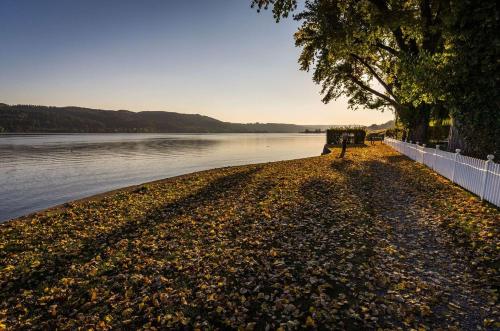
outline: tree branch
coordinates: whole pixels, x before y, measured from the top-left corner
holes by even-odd
[[[361,88],[369,92],[386,101],[392,105],[396,110],[400,108],[400,104],[382,93],[377,91],[370,87],[366,85],[361,81],[355,77],[351,74],[346,75],[348,76],[350,80]]]
[[[394,99],[397,103],[398,102],[398,98],[394,95],[392,88],[386,83],[385,83],[372,66],[367,62],[360,57],[355,54],[350,53],[352,54],[350,55],[356,60],[366,67],[370,72],[385,89]]]
[[[400,26],[395,28],[391,29],[391,31],[400,50],[414,54],[418,53],[418,48],[416,43],[414,39],[410,40],[408,45],[406,44],[401,27]],[[391,12],[386,1],[384,0],[369,0],[381,13],[385,14]]]
[[[381,42],[377,42],[376,41],[375,46],[384,50],[393,55],[398,56],[399,56],[399,52],[393,48],[384,44]]]

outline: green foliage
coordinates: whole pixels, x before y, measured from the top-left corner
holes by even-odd
[[[450,125],[441,125],[439,126],[430,126],[428,129],[428,140],[431,141],[444,141],[448,138],[450,127]]]
[[[404,130],[400,128],[393,128],[385,131],[385,135],[388,137],[397,139],[402,140],[405,138],[404,135]]]
[[[419,1],[359,1],[355,0],[343,1],[310,0],[305,2],[304,8],[293,17],[303,23],[295,35],[296,45],[303,49],[298,62],[302,70],[313,70],[313,80],[322,86],[323,101],[328,102],[343,96],[349,97],[350,108],[391,109],[395,111],[400,121],[410,129],[416,140],[424,141],[429,118],[432,111],[427,107],[420,106],[423,96],[413,93],[415,81],[409,72],[417,70],[421,55],[437,53],[443,45],[441,32],[436,28],[441,18],[442,8],[437,2]],[[253,1],[260,9],[272,4],[275,17],[283,17],[296,5],[297,1],[277,0],[275,1]]]
[[[500,33],[500,18],[500,12],[496,1],[486,0],[478,2],[462,1],[454,2],[444,28],[447,36],[447,46],[446,51],[432,59],[431,68],[419,77],[422,92],[432,97],[443,101],[460,133],[463,142],[463,146],[458,146],[468,154],[483,158],[488,154],[494,154],[500,158],[500,84]]]
[[[326,103],[341,96],[349,97],[349,104],[353,109],[361,106],[373,109],[399,105],[393,95],[393,89],[389,84],[394,78],[390,70],[390,62],[379,61],[375,56],[380,49],[376,44],[386,38],[379,16],[370,14],[378,10],[368,2],[346,1],[307,1],[304,10],[294,17],[303,23],[295,35],[296,45],[303,49],[298,62],[302,70],[314,69],[313,80],[318,84],[322,84],[323,101]],[[370,85],[374,79],[387,87],[385,94],[378,91]]]
[[[437,52],[421,52],[418,57],[409,58],[404,61],[404,69],[400,73],[403,94],[401,96],[405,102],[411,102],[415,105],[426,104],[432,105],[434,113],[432,117],[440,119],[451,116],[462,141],[451,149],[461,148],[466,154],[484,158],[486,154],[498,154],[500,146],[500,117],[498,109],[500,102],[500,89],[499,85],[500,67],[498,60],[500,54],[499,23],[499,12],[496,1],[487,0],[478,2],[458,1],[449,3],[438,27],[443,35],[443,47]]]
[[[273,5],[273,13],[274,17],[278,22],[282,17],[284,18],[288,17],[289,13],[297,8],[297,0],[252,0],[252,5],[251,3],[252,8],[256,7],[259,12],[262,8],[267,10],[269,5]]]
[[[473,154],[498,153],[500,137],[499,94],[499,11],[495,1],[399,0],[308,0],[294,17],[303,23],[295,35],[296,45],[303,49],[298,62],[302,70],[313,70],[313,81],[322,85],[323,101],[328,102],[341,96],[347,96],[351,108],[394,109],[400,122],[408,129],[410,138],[422,142],[427,140],[427,127],[430,120],[452,117],[467,144],[466,150]],[[262,8],[272,7],[275,18],[285,17],[297,7],[298,0],[254,0],[252,5]]]
[[[413,57],[420,46],[423,32],[418,27],[423,19],[420,12],[415,8],[415,4],[405,1],[316,1],[306,1],[304,10],[295,15],[295,19],[304,22],[296,34],[296,43],[303,49],[299,62],[302,69],[307,70],[314,66],[316,83],[323,83],[325,102],[344,94],[362,100],[363,104],[373,97],[378,97],[375,108],[390,104],[394,101],[384,97],[391,96],[396,84],[399,67],[404,59]],[[274,17],[287,16],[286,8],[292,8],[296,1],[253,1],[262,7],[273,3]],[[370,96],[371,91],[365,89],[373,78],[384,86],[386,95]]]

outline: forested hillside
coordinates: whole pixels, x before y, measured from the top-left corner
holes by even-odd
[[[14,105],[0,104],[0,132],[19,133],[52,132],[83,133],[134,132],[211,133],[236,132],[234,133],[268,132],[285,133],[300,132],[306,129],[326,129],[329,125],[309,125],[303,126],[291,124],[267,123],[258,123],[242,124],[225,122],[209,117],[196,114],[184,114],[172,112],[154,111],[133,112],[125,110],[116,111],[92,109],[76,107],[52,107],[28,105]]]
[[[365,128],[368,130],[374,131],[377,130],[382,130],[391,129],[395,127],[395,122],[396,121],[392,120],[382,124],[373,124]]]

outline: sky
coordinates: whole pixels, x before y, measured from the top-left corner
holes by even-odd
[[[275,24],[270,12],[258,13],[249,7],[251,0],[0,0],[0,102],[11,104],[30,104],[60,106],[78,106],[113,110],[124,109],[135,111],[159,110],[202,114],[226,121],[245,123],[254,122],[274,122],[304,124],[356,124],[365,125],[385,122],[394,118],[390,110],[383,113],[373,110],[349,110],[345,99],[333,101],[326,105],[321,102],[320,87],[311,81],[311,73],[300,71],[297,61],[300,50],[294,46],[293,35],[299,24],[290,18]]]

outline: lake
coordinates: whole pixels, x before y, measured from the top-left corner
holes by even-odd
[[[300,158],[320,155],[325,141],[325,134],[300,134],[295,134],[44,134],[0,135],[0,222],[73,200],[123,187],[197,171],[220,167]]]

